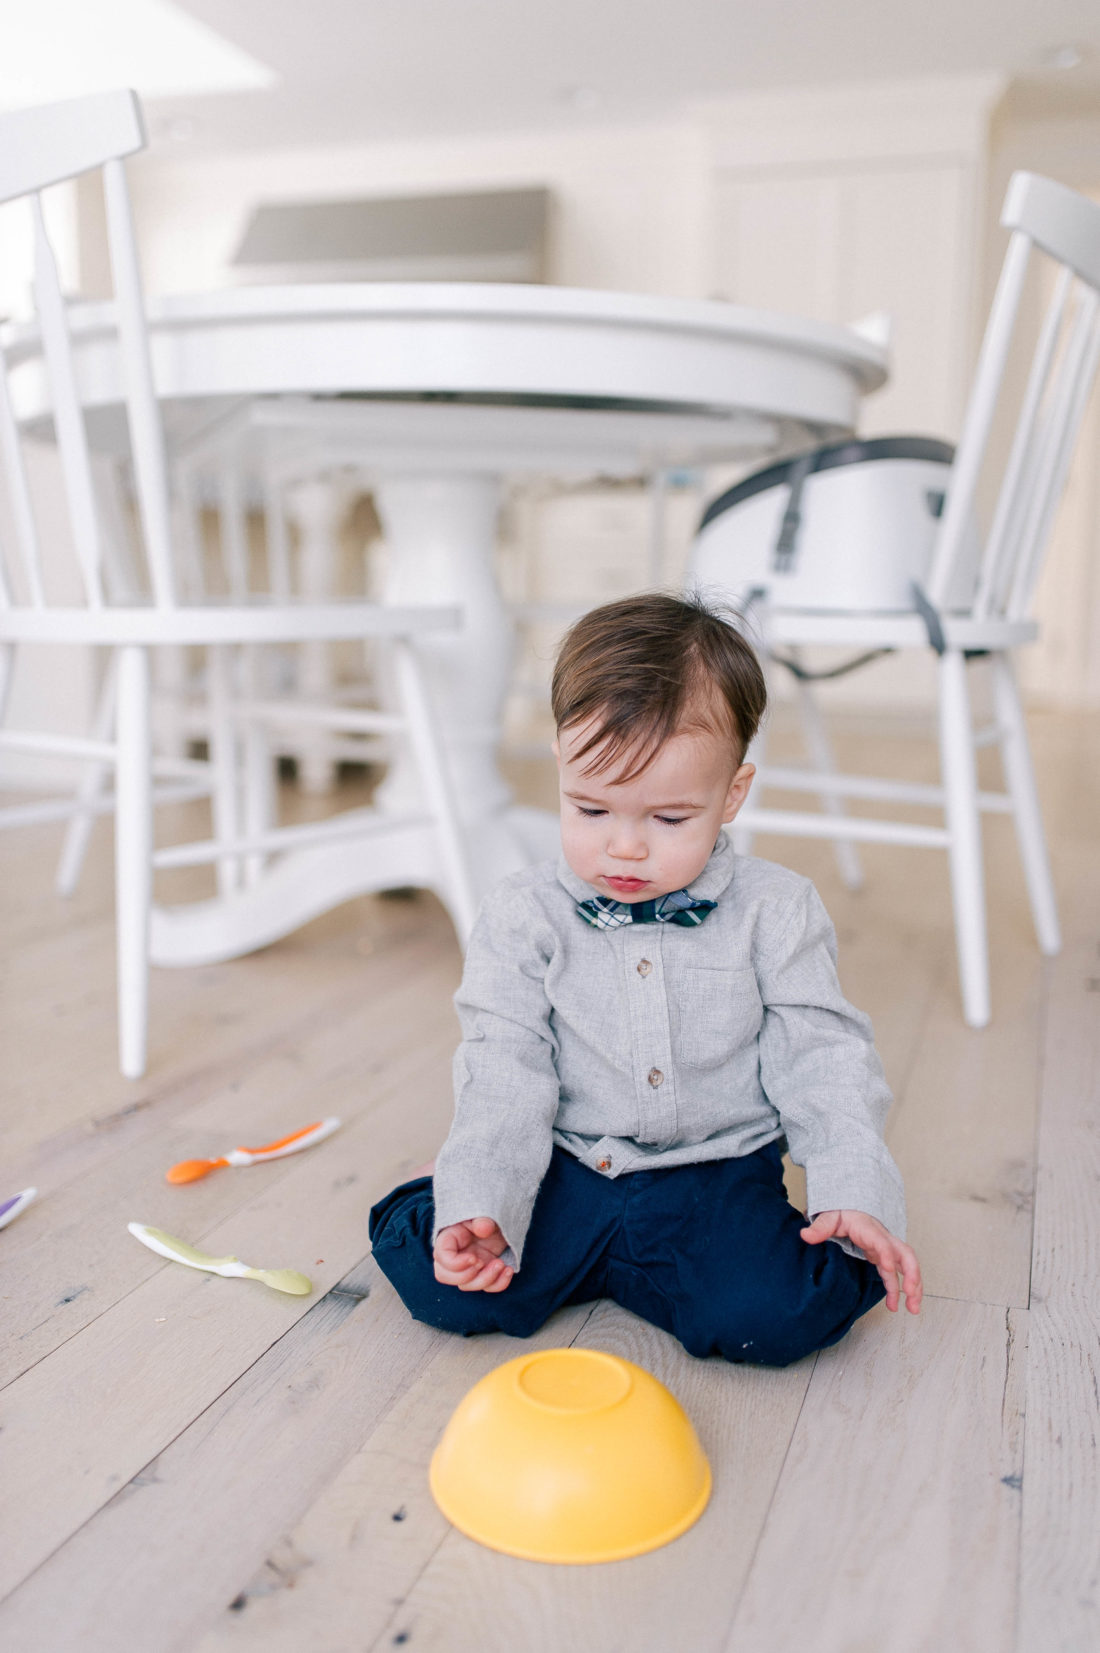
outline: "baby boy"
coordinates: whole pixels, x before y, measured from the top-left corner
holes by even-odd
[[[455,1119],[433,1173],[399,1186],[370,1213],[374,1255],[415,1317],[447,1330],[531,1336],[557,1308],[607,1297],[674,1335],[691,1354],[781,1366],[835,1342],[877,1301],[919,1311],[921,1271],[904,1235],[904,1192],[881,1133],[890,1099],[867,1019],[845,1000],[836,978],[834,930],[811,883],[777,864],[735,854],[723,828],[744,804],[755,771],[743,758],[765,708],[765,684],[755,655],[734,627],[702,604],[653,592],[607,605],[584,616],[565,637],[552,681],[561,789],[562,858],[507,877],[487,897],[472,936],[456,1002],[464,1036],[455,1058]],[[782,1149],[805,1168],[809,1221],[786,1200]]]

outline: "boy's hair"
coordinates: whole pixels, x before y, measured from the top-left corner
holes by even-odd
[[[552,681],[552,709],[558,731],[594,719],[593,731],[575,756],[596,755],[585,773],[601,773],[626,753],[634,759],[623,782],[640,776],[667,739],[690,728],[706,729],[732,739],[741,762],[766,708],[766,684],[756,654],[734,626],[694,595],[682,598],[659,592],[650,592],[609,603],[587,613],[569,629],[559,650]]]

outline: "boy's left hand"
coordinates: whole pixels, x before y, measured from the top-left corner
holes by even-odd
[[[801,1237],[809,1244],[818,1244],[833,1238],[846,1238],[863,1250],[869,1261],[875,1265],[886,1287],[886,1301],[889,1311],[896,1312],[899,1301],[898,1274],[902,1276],[902,1287],[909,1312],[915,1314],[919,1312],[923,1289],[919,1263],[912,1248],[892,1235],[876,1218],[857,1210],[832,1210],[818,1213],[812,1224],[801,1230]]]

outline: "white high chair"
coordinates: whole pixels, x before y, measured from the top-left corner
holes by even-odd
[[[0,203],[28,196],[34,220],[36,326],[0,333],[0,462],[13,518],[15,557],[0,560],[0,713],[6,702],[15,650],[22,645],[92,645],[108,654],[107,685],[89,739],[0,727],[0,747],[84,759],[89,779],[77,799],[0,810],[0,826],[75,816],[79,828],[69,856],[79,864],[79,835],[94,811],[114,808],[120,1063],[125,1076],[141,1076],[146,1062],[147,984],[151,935],[160,934],[159,956],[172,963],[174,909],[153,908],[154,868],[215,863],[219,871],[218,922],[217,958],[269,943],[330,904],[387,883],[384,866],[372,873],[371,835],[409,828],[425,848],[425,881],[438,891],[464,940],[474,917],[475,899],[443,757],[417,657],[416,638],[460,624],[455,608],[388,608],[365,602],[307,603],[234,591],[227,599],[184,602],[170,519],[163,434],[154,387],[123,159],[145,145],[140,108],[134,93],[122,91],[0,116]],[[397,702],[394,714],[357,714],[357,725],[407,738],[418,771],[424,804],[414,817],[378,821],[366,810],[303,827],[270,827],[259,789],[242,785],[251,736],[273,717],[283,722],[294,710],[243,694],[234,660],[263,645],[370,638],[386,644]],[[120,595],[105,572],[104,529],[72,356],[66,309],[39,197],[49,185],[102,168],[128,431],[141,530],[141,590]],[[10,382],[11,356],[30,336],[39,339],[82,593],[81,602],[62,607],[51,600],[51,572],[60,548],[41,542]],[[156,649],[205,646],[213,701],[210,764],[153,758],[149,657]],[[215,830],[207,840],[153,850],[153,776],[165,777],[186,791],[212,793]],[[253,882],[273,880],[262,927],[233,938],[232,892],[242,879]],[[325,856],[345,851],[349,837],[366,835],[351,885],[344,853],[339,877],[329,877]],[[338,710],[302,706],[300,719],[341,719]],[[113,800],[97,796],[109,772],[116,778]],[[241,795],[256,802],[255,819],[241,818]]]
[[[991,1018],[981,826],[982,810],[1012,813],[1040,949],[1050,955],[1061,947],[1058,916],[1012,652],[1039,634],[1029,609],[1100,352],[1100,206],[1051,180],[1020,171],[1010,181],[1000,221],[1011,234],[953,464],[942,465],[947,499],[929,535],[924,567],[914,564],[913,514],[925,511],[926,486],[900,489],[870,514],[854,508],[836,514],[834,531],[819,537],[814,598],[787,579],[789,544],[765,546],[763,575],[760,545],[747,545],[735,526],[735,513],[710,508],[695,546],[689,574],[690,587],[752,609],[767,651],[800,673],[799,689],[813,767],[809,770],[770,767],[762,760],[758,787],[819,792],[827,808],[822,814],[748,806],[738,819],[739,830],[833,838],[842,850],[841,870],[851,884],[860,876],[853,845],[861,841],[941,847],[949,856],[962,999],[966,1022],[980,1028]],[[885,778],[837,774],[799,651],[814,644],[838,645],[871,655],[904,648],[934,649],[938,659],[941,786],[913,786]],[[986,533],[978,529],[979,482],[989,473],[989,434],[1001,400],[1028,269],[1035,248],[1061,266],[1030,368]],[[943,826],[853,817],[844,813],[843,800],[863,798],[942,807]],[[995,720],[990,729],[974,731],[968,686],[968,661],[988,657],[993,677]],[[869,568],[866,583],[876,594],[857,604],[851,586],[852,556],[874,556],[904,592],[896,604],[883,595],[882,569]],[[997,743],[1008,789],[1003,793],[978,792],[974,747]],[[807,464],[791,468],[775,509],[784,517],[783,502],[804,486],[817,457],[806,456]],[[830,600],[831,557],[836,559],[843,599]],[[815,508],[808,488],[801,502],[804,532]],[[873,516],[875,538],[860,539]]]

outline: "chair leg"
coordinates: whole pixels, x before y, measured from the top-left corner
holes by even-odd
[[[982,845],[975,759],[965,659],[962,653],[953,649],[940,657],[940,749],[961,993],[965,1020],[972,1028],[984,1027],[990,1020],[989,968]]]
[[[94,804],[104,788],[112,767],[109,762],[92,760],[85,765],[76,794],[75,809],[67,827],[55,879],[55,887],[59,897],[68,898],[74,893],[81,873],[96,816]],[[97,741],[110,740],[115,724],[117,657],[113,651],[108,658],[90,735]]]
[[[4,724],[7,711],[8,701],[11,691],[14,677],[16,661],[16,653],[15,644],[3,642],[0,646],[0,729]]]
[[[266,729],[261,723],[249,721],[243,733],[244,831],[247,837],[258,836],[274,826],[274,756]],[[242,689],[246,699],[263,697],[265,660],[257,645],[245,645],[242,652]],[[262,853],[253,853],[244,858],[244,882],[251,887],[259,882],[268,858]]]
[[[837,773],[834,753],[817,698],[810,683],[800,678],[795,680],[806,750],[814,769],[820,774],[832,776]],[[841,879],[849,890],[860,890],[864,882],[860,858],[852,839],[838,838],[834,840],[834,853]],[[819,795],[823,810],[834,819],[843,819],[846,814],[843,798],[827,790]],[[797,657],[799,650],[791,649],[792,657]]]
[[[323,477],[293,486],[287,493],[287,509],[298,530],[298,574],[300,594],[309,601],[332,601],[336,592],[340,527],[349,507],[346,489],[337,479]],[[302,641],[297,652],[297,690],[302,699],[331,703],[335,683],[333,647],[321,639]],[[317,796],[333,792],[336,782],[336,767],[327,730],[302,731],[298,762],[298,780],[303,791]]]
[[[1056,955],[1061,949],[1061,935],[1055,894],[1026,728],[1012,658],[1005,653],[995,653],[992,662],[996,717],[1000,731],[1000,747],[1006,783],[1011,798],[1018,845],[1039,945],[1045,955]]]
[[[0,723],[2,723],[5,714],[15,668],[15,644],[7,643],[0,646]]]
[[[428,807],[434,818],[444,875],[445,897],[461,944],[464,948],[475,918],[478,904],[464,837],[446,764],[446,759],[413,645],[406,639],[396,639],[393,650],[396,684],[407,725],[411,750],[418,769]]]
[[[118,650],[117,712],[116,716],[117,760],[115,836],[116,909],[120,1066],[124,1077],[141,1078],[146,1067],[150,911],[152,892],[152,800],[150,695],[148,654],[144,648],[127,644]]]
[[[189,692],[189,670],[186,650],[180,645],[161,645],[158,649],[153,664],[157,692],[156,743],[158,751],[167,756],[185,758],[188,754],[188,738],[187,719]]]
[[[238,791],[237,732],[232,716],[233,687],[230,680],[233,662],[226,646],[210,646],[207,650],[207,678],[210,756],[213,774],[212,808],[214,837],[221,842],[231,842],[240,837]],[[241,857],[235,853],[220,857],[216,865],[219,896],[225,897],[237,891],[241,882]]]

